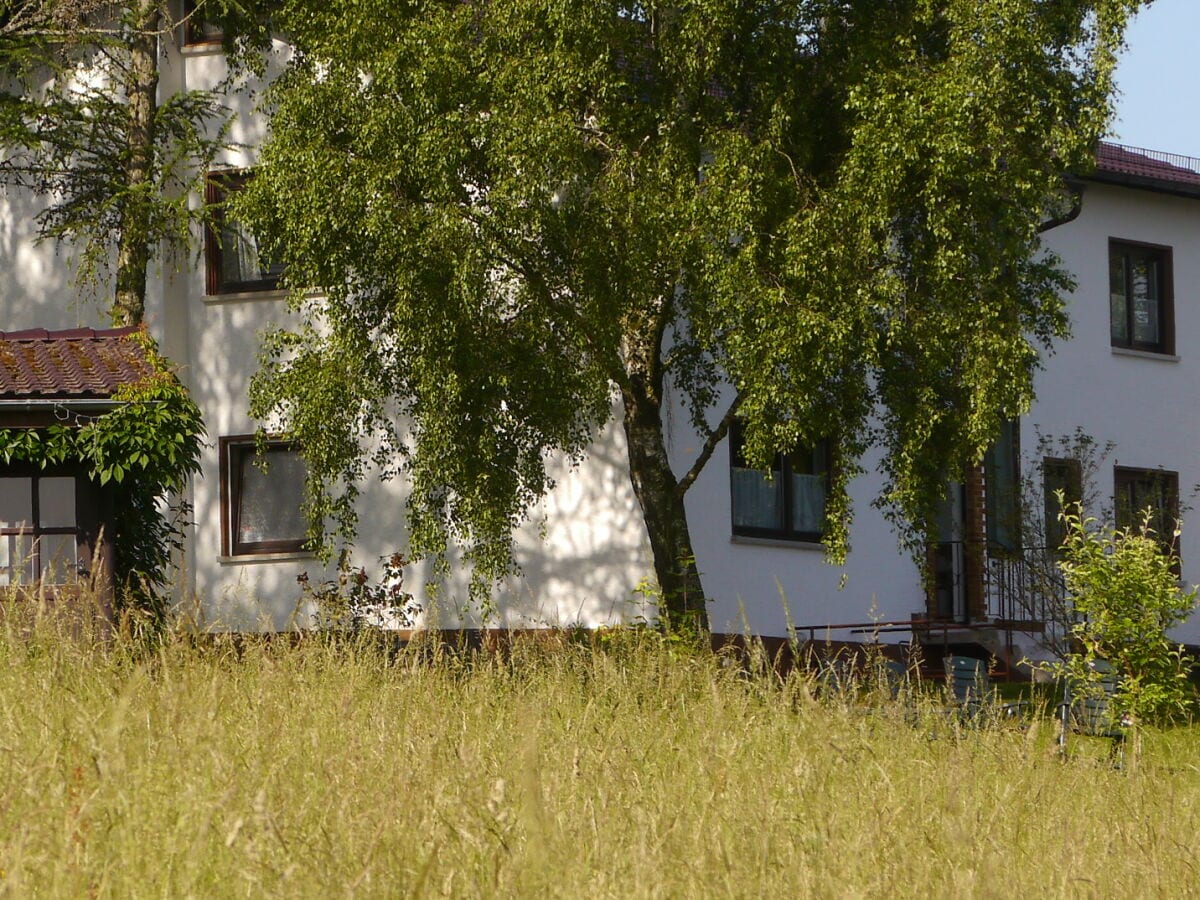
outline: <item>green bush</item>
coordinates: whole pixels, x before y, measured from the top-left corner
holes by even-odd
[[[1076,512],[1062,515],[1066,533],[1061,567],[1076,618],[1071,631],[1076,651],[1056,668],[1075,684],[1087,686],[1099,676],[1089,664],[1096,659],[1107,660],[1119,673],[1120,681],[1114,701],[1115,712],[1136,722],[1169,720],[1185,715],[1194,700],[1182,647],[1168,638],[1168,631],[1186,620],[1194,609],[1197,590],[1184,591],[1177,574],[1179,561],[1173,549],[1178,540],[1178,530],[1169,544],[1151,528],[1151,514],[1147,512],[1138,526],[1123,529],[1098,526],[1097,522]]]

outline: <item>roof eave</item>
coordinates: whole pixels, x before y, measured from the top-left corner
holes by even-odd
[[[1172,179],[1159,178],[1097,169],[1083,177],[1085,180],[1189,198],[1200,198],[1200,183],[1193,184]]]
[[[20,399],[5,398],[0,400],[0,413],[9,412],[60,410],[84,412],[88,411],[111,410],[121,405],[121,401],[110,398],[60,397],[29,397]]]

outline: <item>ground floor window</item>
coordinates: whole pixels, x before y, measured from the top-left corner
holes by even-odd
[[[776,538],[801,542],[820,542],[824,532],[829,473],[829,442],[824,440],[811,447],[798,447],[790,453],[776,454],[769,473],[751,468],[744,459],[742,429],[736,422],[730,433],[731,441],[730,469],[733,533],[737,535]]]
[[[24,476],[14,475],[0,477],[0,586],[32,584],[39,580],[44,584],[65,584],[77,580],[79,569],[78,547],[79,539],[75,476],[38,473]]]
[[[306,470],[296,446],[290,442],[268,441],[260,452],[254,436],[221,437],[221,508],[223,527],[223,554],[233,556],[302,551],[306,546],[307,523],[302,508]]]
[[[1178,525],[1179,501],[1179,484],[1178,473],[1159,469],[1140,469],[1116,467],[1114,471],[1114,491],[1116,524],[1121,528],[1139,527],[1149,511],[1149,524],[1164,546],[1177,550],[1174,535]]]
[[[1082,495],[1082,471],[1079,459],[1044,458],[1042,462],[1045,544],[1048,549],[1056,549],[1061,547],[1066,537],[1066,530],[1062,518],[1062,513],[1078,514]]]
[[[997,439],[989,448],[984,456],[986,533],[989,549],[994,552],[1016,552],[1021,547],[1021,508],[1019,462],[1020,457],[1019,436],[1019,424],[1015,419],[1003,422]]]

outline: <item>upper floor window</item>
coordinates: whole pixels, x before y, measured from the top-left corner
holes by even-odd
[[[206,20],[202,5],[195,0],[184,0],[184,46],[211,44],[218,44],[222,42],[224,35],[220,26],[210,21]]]
[[[229,195],[243,188],[251,176],[245,172],[223,172],[210,174],[207,187],[207,200],[214,208],[212,224],[206,229],[205,242],[206,270],[206,293],[210,295],[273,290],[278,288],[283,269],[282,264],[264,260],[260,254],[258,239],[249,229],[226,216],[224,204]]]
[[[1172,257],[1170,247],[1113,240],[1109,241],[1110,297],[1110,333],[1112,346],[1168,354],[1174,353],[1173,325]]]
[[[295,445],[284,441],[268,441],[260,457],[255,436],[221,437],[219,444],[222,529],[222,553],[234,556],[303,551],[307,544],[307,521],[302,509],[306,468]]]
[[[814,447],[799,447],[791,452],[776,454],[769,474],[749,466],[743,455],[743,436],[740,424],[736,422],[730,431],[731,449],[730,460],[731,470],[732,528],[735,535],[775,538],[800,542],[821,542],[825,527],[825,510],[830,468],[830,442],[822,440]]]

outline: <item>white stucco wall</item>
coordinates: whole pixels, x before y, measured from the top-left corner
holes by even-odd
[[[850,551],[844,567],[828,563],[822,545],[737,537],[732,534],[729,442],[724,440],[686,496],[690,530],[705,588],[713,601],[709,611],[714,631],[783,636],[790,625],[844,624],[902,620],[924,611],[925,601],[918,570],[910,557],[900,552],[896,534],[871,503],[882,487],[878,477],[861,477],[851,484],[851,496],[854,515]],[[679,411],[671,448],[676,472],[684,473],[702,444]],[[862,638],[843,630],[829,633],[835,640]],[[866,472],[878,471],[874,456],[865,461]]]
[[[1183,527],[1180,549],[1184,581],[1194,584],[1200,577],[1200,520],[1186,508],[1195,505],[1200,476],[1200,420],[1195,399],[1200,395],[1200,200],[1111,185],[1087,183],[1080,217],[1048,233],[1046,245],[1060,255],[1077,280],[1076,291],[1067,299],[1073,337],[1059,345],[1035,380],[1037,402],[1022,423],[1021,444],[1027,452],[1036,446],[1036,428],[1044,434],[1067,435],[1078,426],[1102,445],[1110,441],[1116,446],[1098,474],[1096,485],[1105,505],[1113,504],[1113,466],[1174,471],[1179,474]],[[1176,356],[1135,355],[1111,348],[1109,326],[1108,239],[1113,238],[1172,247]],[[1200,616],[1177,631],[1178,639],[1200,644]]]

